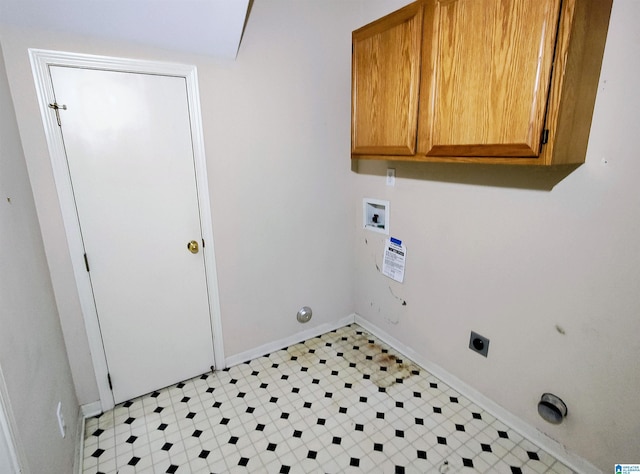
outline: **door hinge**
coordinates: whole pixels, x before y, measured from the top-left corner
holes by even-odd
[[[56,102],[55,102],[53,103],[48,104],[48,107],[53,109],[55,112],[58,126],[61,126],[61,121],[59,111],[60,109],[64,110],[68,110],[66,105],[60,105]]]
[[[84,260],[87,273],[88,272],[90,271],[89,265],[88,262],[87,254],[85,252],[84,255]]]
[[[548,129],[544,129],[542,132],[541,139],[541,144],[543,145],[548,143],[549,135],[549,131]]]
[[[107,375],[108,383],[110,390],[113,390],[113,387],[111,378],[109,372]]]

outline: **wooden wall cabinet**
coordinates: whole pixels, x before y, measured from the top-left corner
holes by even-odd
[[[352,79],[352,158],[441,162],[469,162],[538,165],[577,164],[584,162],[611,7],[612,0],[420,0],[353,32]]]

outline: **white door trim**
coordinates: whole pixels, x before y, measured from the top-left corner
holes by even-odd
[[[20,448],[22,447],[17,445],[14,433],[15,420],[13,418],[6,385],[1,366],[0,369],[0,455],[5,457],[4,461],[10,463],[11,473],[28,473],[22,464],[21,459],[24,459],[24,454]]]
[[[54,111],[47,106],[54,101],[53,87],[49,73],[49,66],[61,66],[182,77],[186,81],[194,156],[199,211],[205,245],[203,249],[208,290],[214,354],[214,365],[216,369],[224,368],[224,355],[219,297],[213,240],[213,228],[211,215],[197,75],[196,66],[171,63],[137,60],[33,49],[29,49],[29,54],[55,181],[82,311],[87,333],[92,360],[99,392],[101,406],[103,411],[113,408],[114,403],[107,379],[107,362],[102,342],[97,314],[88,273],[85,268],[83,247],[78,217],[76,211],[63,140]]]

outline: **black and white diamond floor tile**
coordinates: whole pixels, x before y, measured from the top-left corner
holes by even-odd
[[[238,366],[180,383],[119,405],[113,411],[85,421],[84,462],[83,473],[126,474],[248,472],[285,473],[346,472],[412,473],[417,472],[572,473],[568,468],[434,377],[353,324]]]

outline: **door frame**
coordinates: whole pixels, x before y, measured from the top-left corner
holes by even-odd
[[[224,355],[217,275],[216,271],[212,222],[197,74],[196,66],[180,64],[35,49],[28,49],[43,124],[73,269],[98,389],[102,412],[112,409],[115,404],[108,380],[108,369],[89,274],[85,269],[84,250],[62,135],[54,111],[47,105],[54,102],[54,93],[49,67],[56,66],[181,77],[185,79],[194,156],[194,163],[200,220],[205,244],[203,249],[208,295],[214,357],[214,369],[224,369]]]
[[[9,401],[8,392],[2,370],[0,366],[0,455],[5,457],[4,461],[7,462],[12,470],[10,474],[27,473],[24,469],[23,461],[25,458],[20,445],[16,444],[16,438],[14,434],[15,426],[15,422]]]

